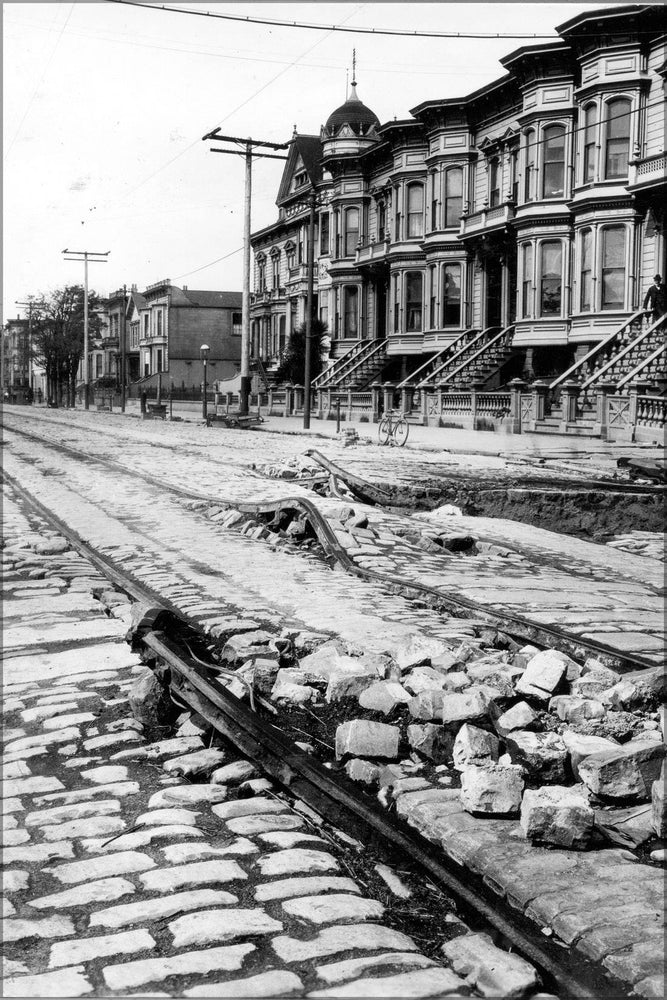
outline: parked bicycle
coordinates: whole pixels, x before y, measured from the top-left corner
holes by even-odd
[[[382,417],[379,423],[378,430],[379,445],[404,446],[408,438],[409,432],[409,424],[403,413],[389,410]]]

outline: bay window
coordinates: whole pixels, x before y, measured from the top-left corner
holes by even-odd
[[[561,240],[556,241],[545,241],[541,244],[540,253],[540,316],[547,316],[560,315],[561,305],[562,279],[561,275],[562,259],[562,249]]]
[[[345,257],[355,256],[357,245],[359,241],[359,210],[356,208],[348,208],[345,212]]]
[[[534,200],[535,151],[536,150],[534,130],[528,129],[525,135],[525,142],[524,153],[525,157],[524,188],[524,202],[530,202]]]
[[[443,269],[443,326],[460,326],[461,316],[461,264],[456,263],[445,265]]]
[[[602,297],[601,306],[602,310],[622,310],[624,306],[626,230],[624,226],[609,226],[602,230],[601,272],[602,284]]]
[[[582,230],[581,237],[581,256],[580,279],[580,311],[590,311],[592,307],[592,280],[593,248],[593,235],[591,229]]]
[[[344,293],[344,337],[349,338],[356,338],[358,335],[358,288],[355,286],[345,286]]]
[[[422,328],[422,302],[423,290],[422,292],[423,279],[422,272],[406,272],[406,332],[421,332]]]
[[[595,104],[589,104],[584,111],[584,126],[583,165],[583,183],[591,183],[595,180],[596,157],[597,108]]]
[[[423,184],[409,184],[407,190],[407,198],[408,238],[417,238],[423,236],[424,191]]]
[[[435,266],[429,266],[429,288],[430,292],[429,309],[429,329],[434,329],[436,326],[436,307],[437,285],[436,269]]]
[[[320,231],[320,254],[324,255],[328,255],[330,251],[330,221],[329,212],[321,214]]]
[[[530,242],[522,246],[522,316],[525,318],[531,316],[533,312],[532,305],[533,272],[533,265],[534,259],[533,246]]]
[[[459,226],[462,209],[463,175],[462,167],[454,167],[447,170],[445,174],[445,195],[444,224],[445,228],[454,228]]]
[[[631,101],[622,98],[610,101],[606,106],[605,179],[623,178],[627,177],[629,166],[630,138],[630,120]]]
[[[564,193],[565,167],[565,128],[559,124],[545,128],[543,135],[544,152],[543,185],[542,195],[544,198],[563,197]]]

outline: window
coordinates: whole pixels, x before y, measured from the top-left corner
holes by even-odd
[[[602,229],[602,301],[601,306],[603,310],[620,310],[624,308],[625,264],[625,226],[611,226]]]
[[[290,302],[290,331],[292,332],[296,329],[297,323],[297,300],[293,298]]]
[[[542,196],[546,198],[563,197],[564,193],[565,163],[565,130],[563,126],[555,125],[545,129],[543,135],[543,145],[544,167]]]
[[[523,279],[522,282],[522,315],[524,318],[532,315],[533,311],[532,306],[533,268],[533,245],[529,243],[523,245],[522,250]]]
[[[400,317],[400,307],[399,292],[400,286],[398,278],[398,275],[394,275],[392,279],[393,285],[393,301],[394,305],[393,322],[393,330],[395,333],[399,331]]]
[[[581,257],[580,280],[580,311],[591,311],[592,305],[592,229],[587,229],[582,231],[581,236]]]
[[[103,372],[103,356],[100,354],[95,355],[96,377],[98,378],[102,376]]]
[[[493,158],[489,164],[489,204],[491,208],[500,205],[500,164],[498,158]]]
[[[350,338],[356,338],[358,334],[358,290],[356,286],[346,286],[344,290],[344,336]]]
[[[355,255],[357,246],[359,239],[359,210],[356,208],[350,208],[345,211],[345,256],[350,257]]]
[[[402,233],[402,221],[400,195],[401,193],[399,188],[395,188],[394,191],[395,219],[395,238],[397,241],[401,239]]]
[[[301,171],[295,175],[294,180],[294,187],[295,189],[303,187],[307,183],[308,179],[306,171]]]
[[[437,292],[436,279],[436,270],[434,266],[429,267],[429,287],[430,291],[429,312],[429,329],[434,329],[436,326],[436,296]]]
[[[515,205],[518,201],[519,191],[519,150],[516,148],[510,152],[509,163],[510,193],[511,200]]]
[[[407,190],[408,237],[409,238],[423,237],[424,187],[420,184],[409,184]]]
[[[272,255],[272,287],[277,290],[280,286],[280,257],[278,253]]]
[[[625,99],[618,99],[609,102],[606,106],[607,116],[605,156],[605,179],[624,178],[628,175],[630,135],[630,101]]]
[[[443,269],[443,326],[460,326],[461,316],[461,264],[448,264]]]
[[[421,272],[407,272],[406,277],[406,328],[407,332],[421,332],[422,328],[422,289],[423,277]]]
[[[238,312],[232,312],[232,335],[237,336],[242,336],[242,313]]]
[[[461,168],[457,167],[448,169],[445,174],[445,191],[444,224],[445,228],[451,228],[458,227],[462,210],[463,172]]]
[[[525,162],[524,185],[524,202],[531,202],[534,198],[535,149],[535,131],[531,129],[526,132],[525,139]]]
[[[163,353],[161,349],[158,349],[156,359],[156,372],[163,372]]]
[[[288,269],[293,270],[296,266],[296,249],[295,244],[290,240],[285,246],[287,265]]]
[[[560,315],[561,307],[561,270],[562,250],[561,241],[546,241],[541,244],[540,259],[540,316],[547,316]]]
[[[320,230],[320,254],[327,255],[329,254],[330,229],[330,224],[329,213],[325,213],[321,215]]]
[[[320,307],[319,313],[319,317],[320,321],[324,327],[328,328],[329,317],[328,314],[328,303]]]
[[[283,313],[279,317],[279,353],[282,353],[285,347],[286,337],[286,317]]]
[[[596,157],[597,108],[594,104],[589,104],[584,111],[584,123],[583,170],[582,183],[591,183],[595,180]]]
[[[384,202],[380,202],[377,207],[377,237],[380,242],[385,239],[386,231],[386,206]]]
[[[264,259],[257,260],[257,289],[259,293],[263,293],[266,289],[266,270],[265,265],[266,263]]]
[[[145,313],[143,318],[144,322],[144,338],[148,339],[149,335],[149,313]]]
[[[163,314],[162,310],[158,310],[156,314],[156,335],[160,338],[163,334]]]
[[[433,173],[431,176],[432,194],[431,205],[431,217],[430,228],[432,231],[438,229],[438,209],[439,205],[438,198],[438,183],[439,177],[437,173]]]
[[[259,324],[257,320],[252,322],[251,335],[251,356],[256,359],[259,355]]]

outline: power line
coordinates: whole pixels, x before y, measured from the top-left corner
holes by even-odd
[[[360,34],[384,35],[389,36],[427,38],[472,39],[496,39],[535,40],[543,39],[556,40],[554,34],[486,32],[441,32],[395,29],[354,27],[272,19],[221,13],[137,2],[137,0],[106,0],[109,2],[155,10],[199,16],[238,22],[280,27],[310,30],[324,30]]]
[[[240,247],[227,254],[208,263],[188,272],[176,276],[175,280],[179,280],[184,277],[187,277],[193,274],[195,274],[231,257],[243,250],[243,247]]]

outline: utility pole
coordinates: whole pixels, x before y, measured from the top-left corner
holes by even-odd
[[[126,299],[127,293],[126,286],[124,283],[123,290],[123,317],[122,328],[121,351],[121,412],[124,413],[126,406],[126,323],[127,303]]]
[[[239,407],[239,415],[247,415],[249,411],[250,380],[250,249],[251,215],[252,158],[268,158],[286,160],[288,157],[270,153],[254,153],[255,147],[259,147],[280,150],[289,148],[289,143],[274,143],[233,136],[220,135],[219,127],[202,137],[203,141],[216,141],[232,143],[243,146],[244,150],[210,147],[211,152],[243,156],[245,161],[244,230],[242,321],[241,370],[241,383]]]
[[[62,253],[71,255],[65,260],[84,261],[84,346],[83,350],[84,360],[84,406],[87,411],[90,405],[89,394],[89,366],[88,362],[89,344],[88,290],[88,263],[107,263],[109,252],[71,251],[66,248]]]
[[[47,306],[43,301],[35,301],[34,296],[28,295],[26,301],[22,302],[16,301],[15,304],[20,307],[28,309],[28,362],[29,382],[31,391],[34,391],[33,381],[32,366],[30,362],[32,361],[32,343],[33,321],[33,309]]]
[[[312,347],[313,311],[314,289],[314,246],[315,224],[316,194],[313,188],[310,198],[310,208],[308,234],[307,273],[307,296],[305,342],[304,387],[304,412],[303,425],[304,429],[309,429],[310,425],[311,393],[311,369]]]

